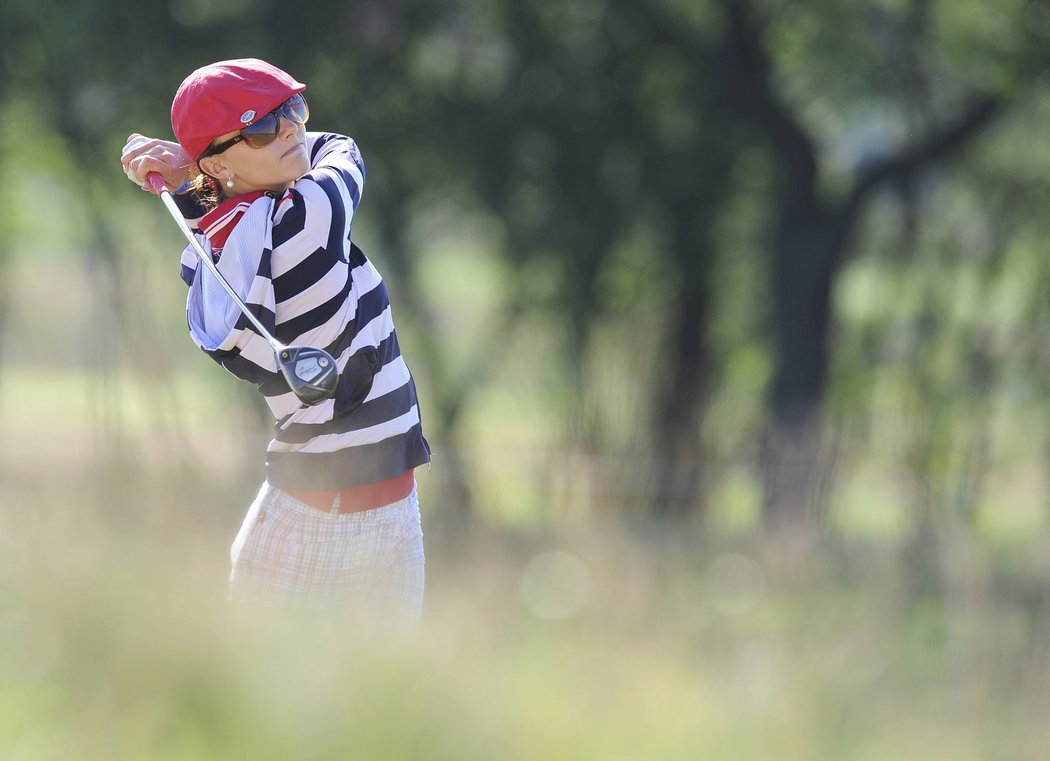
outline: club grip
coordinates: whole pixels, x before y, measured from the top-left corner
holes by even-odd
[[[147,181],[155,193],[159,196],[164,192],[166,192],[166,186],[163,177],[157,172],[150,172],[147,176]]]

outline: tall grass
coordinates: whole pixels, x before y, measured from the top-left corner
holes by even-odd
[[[366,636],[359,620],[233,608],[224,600],[227,546],[254,484],[242,473],[189,480],[176,472],[88,459],[61,475],[6,468],[0,524],[0,757],[12,761],[354,759],[645,761],[708,759],[1040,759],[1050,734],[1044,723],[1048,692],[1046,619],[1039,598],[992,588],[992,575],[975,575],[965,589],[914,588],[897,547],[808,541],[794,545],[622,530],[602,521],[561,532],[434,531],[428,550],[429,593],[423,629],[411,640]],[[419,481],[432,506],[441,502],[424,472]],[[427,511],[425,529],[440,524],[441,514]]]

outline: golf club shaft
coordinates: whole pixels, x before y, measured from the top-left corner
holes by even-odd
[[[152,172],[147,175],[147,180],[155,192],[160,198],[190,244],[202,265],[211,273],[258,332],[271,346],[276,354],[286,347],[276,339],[251,311],[238,294],[229,284],[218,270],[210,255],[205,251],[186,223],[181,213],[166,187],[162,176],[156,172]]]

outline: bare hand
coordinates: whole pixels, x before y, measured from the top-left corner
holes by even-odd
[[[122,152],[121,161],[124,170],[129,179],[137,184],[145,190],[151,190],[146,180],[148,174],[155,171],[162,176],[169,191],[174,191],[191,180],[198,174],[191,158],[181,146],[175,142],[147,137],[134,132],[129,138]]]

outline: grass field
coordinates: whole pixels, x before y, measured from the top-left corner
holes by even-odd
[[[11,761],[353,759],[648,761],[707,759],[903,760],[1040,759],[1045,751],[1048,678],[1047,620],[1038,588],[1027,598],[1017,583],[1004,593],[975,558],[927,589],[915,589],[901,549],[891,543],[831,542],[772,547],[756,539],[666,536],[595,521],[567,530],[510,530],[476,525],[457,533],[441,526],[442,514],[427,511],[429,595],[423,630],[416,641],[394,642],[359,637],[354,622],[232,609],[224,600],[227,546],[256,483],[252,463],[230,469],[201,456],[202,447],[180,464],[139,447],[82,446],[59,436],[49,457],[45,445],[5,453],[0,521],[0,757]],[[440,504],[439,482],[420,473],[424,503]]]

